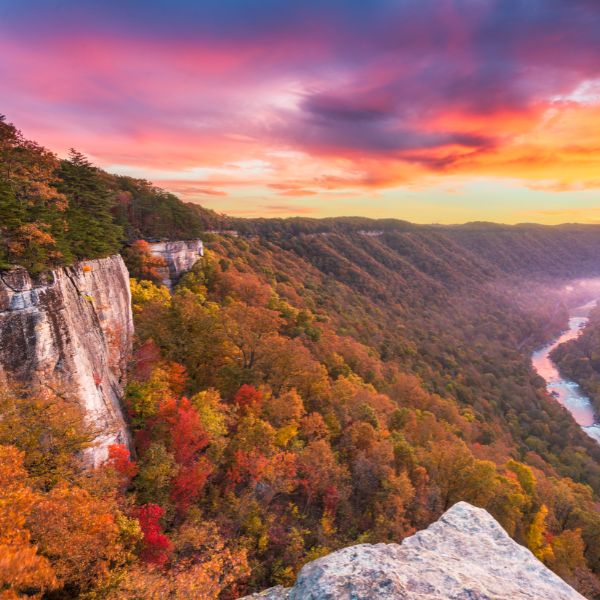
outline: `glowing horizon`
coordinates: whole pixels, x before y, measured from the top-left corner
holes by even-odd
[[[524,3],[495,0],[303,0],[240,0],[97,2],[0,0],[0,72],[4,89],[0,111],[27,135],[62,156],[74,146],[108,171],[146,178],[187,200],[236,216],[312,216],[359,215],[441,223],[475,221],[563,223],[568,222],[600,223],[600,5],[591,0],[534,0]]]

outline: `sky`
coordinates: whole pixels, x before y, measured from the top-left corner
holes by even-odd
[[[600,222],[600,0],[118,0],[0,0],[0,111],[27,135],[64,157],[73,146],[110,172],[145,178],[187,200],[237,216],[311,216],[360,215],[442,223],[488,220],[502,222]]]

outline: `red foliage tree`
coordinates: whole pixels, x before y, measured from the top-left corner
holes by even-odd
[[[169,398],[162,403],[156,418],[156,426],[161,427],[166,427],[170,438],[169,445],[177,463],[182,465],[191,464],[197,456],[198,452],[206,447],[210,442],[209,436],[201,421],[199,414],[187,398],[183,397],[178,401]]]
[[[125,445],[119,444],[113,444],[108,447],[108,466],[113,468],[128,481],[136,475],[138,471],[137,464],[133,461],[131,461],[129,451]]]
[[[140,557],[146,562],[159,565],[164,565],[168,559],[168,554],[171,547],[171,542],[163,532],[159,521],[165,511],[159,506],[155,504],[146,504],[139,507],[138,512],[138,518],[143,534],[143,547]]]
[[[263,400],[263,395],[261,391],[250,385],[244,384],[239,389],[234,398],[234,403],[244,412],[256,414],[261,411]]]
[[[172,398],[168,398],[161,403],[159,410],[150,428],[153,439],[162,438],[172,453],[179,468],[177,475],[171,480],[170,496],[180,514],[186,512],[192,502],[198,499],[209,477],[213,470],[213,466],[207,457],[199,454],[209,445],[210,438],[197,411],[187,398],[183,397],[178,401]]]
[[[207,480],[213,469],[212,464],[203,456],[200,460],[193,464],[181,467],[176,477],[172,480],[171,485],[170,497],[174,502],[178,511],[183,514],[188,510],[191,503],[199,497],[205,485]]]

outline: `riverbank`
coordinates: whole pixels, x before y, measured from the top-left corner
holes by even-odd
[[[561,345],[579,337],[589,320],[590,311],[596,306],[597,301],[595,300],[574,308],[569,311],[568,329],[548,344],[533,353],[532,358],[532,363],[535,370],[545,380],[548,392],[570,412],[575,420],[588,435],[600,443],[600,422],[592,402],[577,383],[562,376],[556,364],[551,357],[552,352]]]

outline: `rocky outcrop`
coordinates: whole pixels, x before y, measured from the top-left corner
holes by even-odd
[[[582,596],[538,561],[530,551],[514,542],[501,527],[485,510],[460,502],[450,509],[435,523],[428,528],[404,540],[401,544],[363,544],[346,548],[309,563],[302,568],[292,589],[274,588],[248,598],[267,600],[564,600],[584,600]]]
[[[74,266],[55,270],[33,280],[24,269],[18,268],[0,273],[0,379],[19,381],[27,385],[35,383],[57,388],[77,398],[89,419],[103,432],[94,448],[89,450],[89,460],[96,465],[106,458],[108,444],[128,442],[127,431],[120,405],[125,379],[126,367],[131,351],[133,329],[129,275],[121,257],[117,256],[82,262]]]
[[[162,283],[171,289],[183,273],[190,270],[199,258],[203,256],[203,244],[201,240],[191,240],[187,241],[166,241],[149,243],[151,252],[156,256],[162,257],[166,263],[166,267],[161,271]]]

